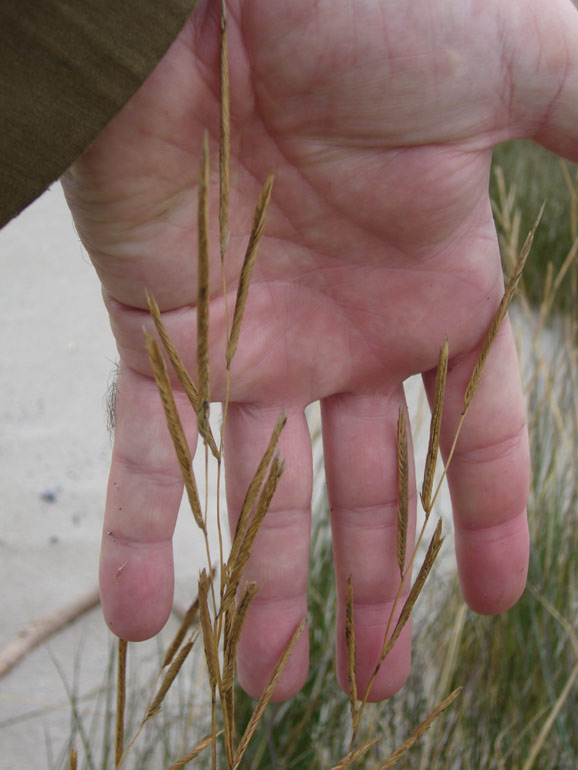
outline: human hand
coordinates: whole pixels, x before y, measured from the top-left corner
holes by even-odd
[[[472,3],[461,0],[374,3],[240,2],[228,3],[231,80],[232,155],[231,236],[226,259],[227,297],[223,296],[218,248],[211,253],[211,394],[214,401],[225,399],[225,303],[231,313],[254,202],[269,169],[275,169],[275,185],[231,377],[230,405],[225,431],[227,498],[232,528],[248,484],[281,409],[289,416],[280,444],[286,469],[244,575],[261,585],[240,641],[238,669],[241,683],[252,696],[260,692],[289,637],[305,614],[312,478],[311,448],[304,406],[321,399],[325,460],[338,591],[338,676],[346,687],[343,625],[347,576],[354,580],[359,692],[363,690],[375,667],[399,578],[395,557],[396,423],[406,377],[420,372],[431,397],[439,346],[447,334],[451,353],[441,445],[446,456],[461,412],[465,386],[504,285],[488,194],[491,147],[508,138],[529,135],[559,153],[578,159],[577,122],[578,15],[570,0]],[[154,73],[62,180],[78,229],[100,276],[121,360],[114,447],[105,516],[100,578],[105,618],[116,635],[137,640],[152,636],[164,623],[171,608],[173,579],[171,539],[183,486],[143,343],[142,325],[150,325],[144,288],[152,290],[171,336],[194,374],[196,342],[196,190],[203,131],[209,129],[213,158],[218,140],[218,33],[221,3],[206,0],[199,7]],[[479,613],[500,613],[518,600],[525,583],[529,547],[525,508],[529,479],[528,445],[522,392],[511,331],[506,323],[497,338],[449,472],[460,578],[465,599]],[[373,686],[371,700],[382,699],[399,689],[409,670],[410,640],[407,626]],[[307,674],[307,639],[302,636],[275,692],[279,700],[299,690]],[[195,417],[185,407],[185,428],[192,447],[196,442]],[[409,506],[415,517],[415,492]]]

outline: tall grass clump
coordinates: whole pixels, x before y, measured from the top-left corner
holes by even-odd
[[[578,237],[577,223],[578,219],[578,166],[561,159],[530,141],[515,141],[499,145],[494,151],[494,172],[490,187],[491,196],[497,206],[498,222],[503,237],[507,230],[509,246],[502,250],[507,267],[511,245],[528,231],[542,202],[547,200],[547,214],[536,235],[532,261],[525,272],[524,281],[524,295],[531,304],[540,305],[544,296],[550,292],[547,284],[549,272],[559,276],[569,252]],[[555,297],[557,310],[578,319],[578,301],[576,276],[574,267],[574,278],[566,281],[562,280]],[[508,200],[505,196],[505,180],[508,180]],[[499,221],[503,216],[507,221]]]

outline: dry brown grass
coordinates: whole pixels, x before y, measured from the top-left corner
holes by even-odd
[[[352,723],[355,724],[357,717],[357,696],[356,673],[356,650],[354,620],[354,600],[352,578],[350,574],[347,583],[346,612],[346,644],[348,671],[348,680],[350,707]]]
[[[120,767],[124,751],[124,723],[126,700],[126,670],[127,652],[128,644],[125,640],[119,639],[118,644],[117,677],[117,688],[115,736],[115,767]]]
[[[258,201],[254,217],[252,229],[242,268],[239,281],[231,331],[226,353],[226,363],[229,368],[237,347],[240,334],[242,320],[248,294],[249,287],[258,251],[264,230],[266,212],[270,201],[274,178],[271,173],[265,183]]]
[[[397,527],[397,536],[396,549],[398,566],[402,579],[404,573],[406,557],[409,514],[409,467],[405,409],[400,409],[398,418],[397,441],[398,492]]]
[[[143,724],[157,714],[160,710],[164,699],[167,693],[181,669],[185,661],[192,649],[198,635],[197,633],[193,633],[189,641],[181,648],[173,659],[151,704],[143,720]]]
[[[386,762],[380,765],[376,770],[390,770],[402,757],[423,735],[432,726],[435,721],[456,699],[460,695],[461,687],[455,690],[436,707],[432,711],[428,716],[408,737],[400,747],[390,756]]]
[[[200,529],[206,534],[206,529],[199,498],[197,484],[192,468],[192,454],[187,442],[182,424],[175,402],[166,366],[157,340],[145,331],[145,340],[151,366],[163,406],[167,423],[178,461],[191,509],[196,522]]]
[[[430,514],[432,507],[432,494],[438,455],[441,424],[442,417],[449,356],[449,350],[448,341],[446,336],[440,352],[436,374],[435,391],[435,401],[432,411],[428,447],[421,497],[422,506],[427,518]]]

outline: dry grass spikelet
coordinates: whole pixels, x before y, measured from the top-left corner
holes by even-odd
[[[397,538],[396,547],[398,565],[401,577],[403,577],[406,557],[409,510],[409,470],[407,437],[405,419],[405,411],[400,407],[398,418],[397,429],[397,456],[398,480]]]
[[[176,762],[170,765],[166,770],[180,770],[186,765],[194,759],[205,749],[213,743],[213,739],[219,737],[223,731],[219,731],[214,737],[212,733],[207,735],[186,755]]]
[[[154,716],[160,711],[164,698],[182,667],[185,661],[193,647],[199,632],[195,632],[190,639],[180,650],[168,669],[146,715],[143,720],[143,724]]]
[[[273,431],[269,442],[256,471],[250,483],[241,508],[241,512],[238,519],[228,562],[230,566],[235,563],[246,531],[248,522],[266,473],[276,448],[282,431],[286,424],[287,419],[283,411],[278,419]]]
[[[242,268],[239,281],[229,342],[227,346],[226,357],[227,368],[229,367],[236,351],[240,333],[242,320],[250,283],[259,247],[263,234],[267,209],[270,201],[274,177],[271,173],[265,183],[257,203],[251,233]]]
[[[197,416],[199,412],[199,397],[198,390],[192,378],[187,370],[166,329],[162,321],[159,308],[154,297],[147,290],[146,297],[148,307],[161,341],[173,368]],[[220,459],[220,454],[210,427],[209,425],[207,438],[209,446],[214,457],[218,460]]]
[[[434,564],[444,539],[441,535],[442,523],[440,520],[432,537],[423,563],[419,571],[416,579],[405,602],[391,637],[385,644],[382,653],[380,661],[380,665],[390,652],[398,638],[403,628],[409,619],[414,606],[424,586],[428,576]]]
[[[439,355],[436,375],[435,390],[435,397],[430,424],[429,441],[421,495],[422,505],[428,518],[431,511],[433,486],[437,460],[445,391],[449,353],[448,341],[446,336]]]
[[[197,619],[199,608],[198,596],[187,610],[175,635],[165,654],[162,666],[164,668],[170,664],[181,645],[189,629]]]
[[[123,758],[124,744],[124,719],[126,703],[126,666],[128,642],[119,638],[117,648],[118,646],[116,702],[115,737],[115,767],[119,767]]]
[[[232,689],[234,682],[234,674],[236,653],[242,630],[247,614],[249,608],[258,591],[257,584],[253,581],[249,581],[244,588],[236,610],[232,614],[232,623],[225,639],[224,650],[223,681],[223,690]]]
[[[527,259],[530,252],[534,237],[545,207],[544,203],[532,228],[525,241],[503,296],[486,335],[479,355],[465,392],[463,414],[467,411],[479,386],[483,370],[492,346],[516,291]]]
[[[176,406],[166,367],[158,342],[144,330],[146,346],[155,379],[161,398],[169,431],[174,445],[189,501],[195,520],[200,529],[205,533],[205,524],[202,513],[195,479],[192,467],[192,458]]]
[[[535,234],[545,208],[545,204],[543,204],[532,228],[527,236],[516,262],[511,276],[501,301],[496,311],[483,341],[481,350],[475,364],[464,394],[464,403],[461,416],[453,438],[453,442],[447,457],[444,471],[435,492],[426,509],[426,515],[431,510],[453,458],[461,431],[466,415],[478,389],[487,359],[517,288],[525,265],[530,252]]]
[[[374,738],[358,748],[350,752],[337,764],[330,770],[345,770],[353,764],[363,758],[368,751],[378,742],[379,738]]]
[[[354,602],[352,578],[350,574],[347,581],[346,612],[345,632],[346,638],[346,646],[348,670],[349,699],[351,716],[353,725],[355,723],[357,708],[356,662],[356,651],[354,621]]]
[[[219,667],[218,658],[210,614],[208,598],[210,587],[210,580],[205,569],[200,572],[198,588],[199,610],[201,627],[203,635],[203,640],[205,656],[209,677],[210,686],[212,691],[216,689],[219,679]]]
[[[228,579],[223,604],[227,608],[229,604],[233,600],[239,584],[244,567],[248,560],[253,544],[264,519],[269,509],[271,501],[284,469],[284,464],[277,455],[273,460],[269,473],[256,506],[254,514],[244,534],[241,539],[233,561],[229,558],[228,567]]]

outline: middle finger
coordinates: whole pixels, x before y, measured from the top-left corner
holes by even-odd
[[[325,399],[322,404],[323,435],[326,473],[331,515],[338,600],[337,643],[338,678],[343,688],[348,690],[345,644],[345,616],[347,579],[351,574],[354,600],[354,622],[357,657],[356,664],[357,691],[361,698],[378,663],[389,618],[400,583],[400,575],[397,560],[397,424],[400,407],[406,410],[403,389],[401,385],[390,393],[365,395],[341,394]],[[405,683],[410,667],[410,626],[408,622],[383,665],[372,687],[369,700],[376,702],[392,695]],[[407,421],[409,468],[409,513],[407,553],[411,551],[415,530],[416,499],[409,425]],[[407,579],[394,614],[396,620],[410,586]]]

